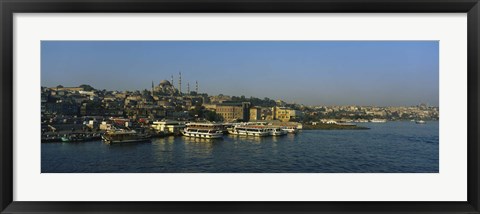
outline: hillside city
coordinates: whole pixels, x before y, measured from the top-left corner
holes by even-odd
[[[439,108],[421,104],[414,106],[389,106],[385,107],[373,106],[310,106],[288,103],[281,100],[273,100],[266,97],[262,99],[253,97],[222,95],[210,95],[198,92],[198,81],[192,91],[188,82],[186,93],[181,90],[181,79],[177,88],[173,85],[173,76],[171,81],[163,80],[156,85],[152,82],[151,90],[135,91],[115,91],[99,90],[87,85],[81,85],[77,87],[65,87],[61,85],[54,87],[41,87],[41,103],[42,125],[65,123],[80,124],[85,121],[92,120],[100,122],[114,118],[134,124],[147,125],[160,120],[193,121],[230,122],[270,121],[297,122],[305,124],[347,122],[359,123],[363,122],[407,120],[439,120]]]

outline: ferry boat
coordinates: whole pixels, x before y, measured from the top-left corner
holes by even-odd
[[[270,134],[270,133],[265,127],[261,126],[237,126],[232,129],[234,130],[229,130],[229,134],[237,135],[250,136],[259,136],[257,137],[269,136]]]
[[[150,137],[149,135],[139,133],[134,130],[115,129],[107,132],[102,136],[103,141],[108,144],[123,143],[148,142],[151,142]]]
[[[209,123],[189,123],[186,128],[182,131],[183,136],[202,138],[221,138],[223,137],[223,133],[222,128],[223,130],[223,125],[219,124]]]
[[[272,137],[273,136],[280,136],[288,134],[286,133],[288,132],[284,130],[279,127],[270,127],[266,128],[266,129]]]
[[[282,130],[283,130],[290,134],[296,134],[298,131],[299,130],[295,127],[283,127]]]

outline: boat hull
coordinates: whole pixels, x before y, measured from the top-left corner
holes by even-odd
[[[182,131],[181,130],[182,135],[186,136],[187,137],[202,138],[207,139],[214,139],[223,138],[223,126],[218,124],[210,123],[189,123],[186,128]]]
[[[189,137],[202,138],[211,139],[215,139],[222,138],[223,136],[223,134],[217,133],[213,134],[201,133],[194,133],[184,132],[183,135]]]
[[[103,136],[102,139],[105,143],[110,144],[114,144],[131,143],[138,143],[147,142],[151,142],[151,139],[148,137],[130,137],[119,139],[115,139],[108,136]]]
[[[110,144],[114,144],[131,143],[142,143],[151,142],[151,139],[131,139],[129,140],[104,140],[105,143]]]
[[[270,133],[271,136],[282,136],[287,134],[287,132],[273,132],[275,133]]]
[[[284,129],[284,131],[285,131],[289,134],[296,134],[299,132],[297,130],[293,129]]]
[[[245,132],[233,131],[229,131],[229,134],[243,136],[248,136],[261,137],[268,136],[271,135],[267,132]]]

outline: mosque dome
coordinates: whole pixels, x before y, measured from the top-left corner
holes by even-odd
[[[173,85],[167,80],[163,80],[161,81],[160,81],[159,85],[154,87],[153,90],[157,95],[172,95],[177,94],[177,91]]]
[[[162,80],[160,83],[160,85],[164,85],[169,86],[172,84],[167,80]]]

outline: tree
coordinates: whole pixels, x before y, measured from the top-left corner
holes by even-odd
[[[205,119],[209,121],[222,121],[223,119],[220,115],[215,112],[216,111],[205,110],[204,115],[205,115]]]
[[[84,91],[91,91],[95,90],[92,86],[85,84],[83,84],[78,87],[83,88]]]
[[[65,87],[61,85],[57,85],[59,86],[56,86],[56,88],[63,88]]]
[[[142,94],[143,96],[150,95],[150,91],[149,91],[145,89],[145,90],[142,91]]]
[[[195,106],[194,109],[189,110],[189,115],[192,117],[197,117],[201,118],[205,115],[203,115],[203,110],[202,106]]]

